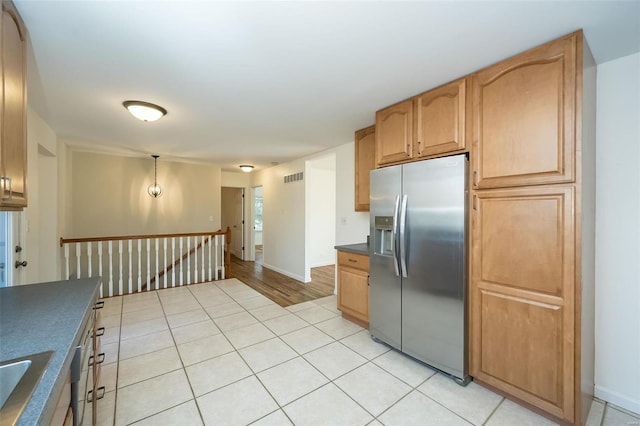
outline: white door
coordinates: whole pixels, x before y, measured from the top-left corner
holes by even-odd
[[[19,285],[24,281],[24,269],[26,265],[24,262],[24,251],[22,245],[22,238],[21,225],[23,212],[0,212],[0,287],[5,287]]]
[[[224,230],[228,226],[231,230],[231,236],[230,249],[231,253],[240,259],[244,260],[244,200],[244,188],[222,187],[222,226]]]

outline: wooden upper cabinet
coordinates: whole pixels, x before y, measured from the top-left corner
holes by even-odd
[[[26,30],[13,3],[3,0],[2,7],[1,43],[2,47],[2,105],[0,109],[0,207],[4,209],[19,209],[27,205],[26,190],[26,170],[27,160],[26,125]]]
[[[465,148],[466,109],[467,79],[461,79],[430,91],[416,97],[416,136],[417,142],[415,150],[417,157],[430,156],[452,151],[460,150]]]
[[[375,126],[371,126],[355,132],[355,211],[369,211],[370,207],[370,171],[375,169]]]
[[[473,184],[475,188],[489,188],[571,182],[575,179],[574,153],[575,149],[576,79],[576,65],[577,35],[572,34],[491,66],[472,75],[472,91],[473,105],[472,112],[473,144],[472,148],[473,168]]]
[[[574,418],[574,382],[575,244],[575,188],[571,184],[477,191],[474,195],[471,230],[472,252],[470,298],[470,372],[475,378],[536,406],[557,417],[572,422]]]
[[[409,99],[376,112],[375,136],[376,144],[376,165],[378,166],[405,161],[413,157],[413,99]]]

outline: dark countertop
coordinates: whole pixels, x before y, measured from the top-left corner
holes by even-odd
[[[333,247],[337,250],[354,253],[358,254],[369,255],[369,245],[366,243],[358,243],[360,244],[356,244],[344,245],[335,246]]]
[[[24,411],[18,420],[17,425],[49,424],[73,357],[75,347],[80,340],[82,331],[93,307],[93,302],[97,297],[100,278],[89,278],[77,280],[64,281],[0,288],[0,362],[49,350],[54,352],[45,372]]]

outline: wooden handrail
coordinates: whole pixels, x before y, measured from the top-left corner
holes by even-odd
[[[160,238],[182,237],[205,236],[224,235],[230,236],[230,230],[229,226],[225,232],[221,230],[210,232],[183,233],[179,234],[158,234],[144,235],[122,236],[96,237],[76,238],[64,239],[66,238],[60,238],[60,244],[61,248],[65,243],[92,242],[105,241],[130,240]]]

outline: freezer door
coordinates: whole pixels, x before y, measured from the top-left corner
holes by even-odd
[[[465,154],[407,164],[403,168],[403,187],[406,198],[405,229],[404,235],[405,245],[401,249],[401,259],[406,265],[407,278],[403,278],[402,291],[403,310],[402,323],[402,351],[422,361],[459,378],[467,377],[466,348],[465,287],[466,277],[465,228],[466,220],[467,160]]]
[[[369,324],[371,335],[376,338],[398,349],[401,347],[401,279],[398,273],[397,252],[397,221],[395,217],[399,208],[399,200],[401,193],[401,180],[402,172],[401,165],[373,170],[370,175],[370,288]]]

